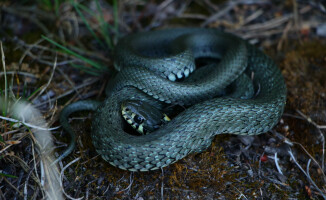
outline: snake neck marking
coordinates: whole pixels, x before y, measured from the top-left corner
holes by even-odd
[[[190,69],[187,67],[185,67],[185,68],[181,70],[176,72],[177,73],[172,72],[168,75],[167,76],[166,78],[170,80],[171,81],[181,80],[186,78],[193,72],[194,68],[190,68]]]

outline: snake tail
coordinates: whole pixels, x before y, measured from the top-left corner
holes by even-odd
[[[71,127],[68,121],[68,118],[72,113],[80,111],[94,111],[98,108],[101,103],[100,101],[92,100],[85,100],[81,101],[78,101],[68,105],[62,110],[59,117],[60,123],[65,131],[70,135],[71,139],[69,144],[65,151],[51,164],[55,164],[57,163],[66,157],[74,150],[76,141],[76,135],[72,128]]]

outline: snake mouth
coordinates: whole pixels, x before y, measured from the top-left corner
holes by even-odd
[[[195,69],[191,68],[185,67],[185,68],[181,70],[176,72],[172,72],[168,75],[165,77],[171,81],[179,81],[184,79],[188,77],[194,70]]]

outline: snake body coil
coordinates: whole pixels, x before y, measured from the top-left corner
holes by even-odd
[[[108,96],[104,103],[97,109],[92,126],[92,141],[98,153],[111,164],[120,168],[133,171],[145,171],[158,169],[166,166],[184,157],[190,153],[202,151],[210,145],[214,135],[226,133],[244,135],[253,135],[266,132],[276,125],[282,114],[286,99],[286,87],[280,71],[272,60],[262,52],[238,37],[212,29],[181,28],[134,34],[121,39],[116,48],[116,63],[120,70],[117,76],[108,84],[107,91]],[[154,106],[162,107],[167,104],[188,106],[186,110],[182,112],[161,128],[147,135],[141,136],[134,136],[125,132],[122,127],[123,121],[120,110],[120,104],[127,99],[145,101]],[[252,76],[256,95],[249,99],[233,98],[229,96],[215,98],[217,93],[238,79],[243,73]],[[169,81],[187,75],[194,70],[194,60],[200,57],[219,58],[220,62],[209,67],[209,72],[201,68],[190,76],[190,81],[176,82]]]
[[[286,99],[286,88],[281,72],[270,58],[254,47],[238,37],[212,29],[188,28],[173,29],[134,34],[121,39],[116,48],[116,64],[120,71],[117,75],[108,85],[106,91],[108,96],[104,103],[90,100],[76,102],[65,107],[60,116],[60,122],[73,139],[69,147],[55,162],[61,160],[73,150],[75,136],[67,121],[68,116],[72,113],[81,110],[96,110],[92,126],[92,141],[98,153],[111,164],[120,168],[132,171],[145,171],[158,169],[166,166],[184,157],[190,153],[203,151],[210,145],[214,135],[226,133],[242,135],[254,135],[268,131],[278,122],[283,112]],[[124,122],[121,115],[121,105],[127,100],[144,102],[159,109],[172,105],[181,105],[187,108],[166,124],[148,135],[138,136],[131,135],[124,131]],[[213,59],[214,62],[208,62],[206,67],[195,70],[195,61],[201,58]],[[230,85],[234,87],[232,91],[226,94],[222,92]],[[184,81],[171,82],[186,77]]]

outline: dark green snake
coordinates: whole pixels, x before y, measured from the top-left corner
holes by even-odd
[[[179,28],[133,34],[121,39],[117,44],[114,57],[116,66],[120,71],[114,79],[109,82],[106,91],[108,98],[101,104],[94,101],[85,101],[73,103],[64,109],[60,118],[64,128],[73,134],[66,120],[69,114],[78,110],[96,110],[92,125],[92,140],[97,152],[109,163],[122,169],[133,171],[145,171],[158,169],[173,163],[191,153],[203,151],[210,145],[214,135],[226,133],[242,135],[254,135],[266,132],[277,124],[283,112],[286,100],[286,87],[281,72],[270,58],[256,48],[236,36],[213,29],[189,28]],[[186,108],[169,122],[148,135],[140,136],[132,135],[126,132],[123,127],[125,123],[121,116],[121,104],[127,100],[145,102],[155,107],[162,108],[168,105],[180,105]],[[209,62],[207,67],[200,68],[189,75],[194,70],[195,62],[198,58],[220,59],[219,63]],[[237,85],[235,90],[223,96],[218,95],[231,84]],[[241,79],[247,79],[252,80],[252,87],[237,83]],[[171,82],[186,77],[190,76],[183,81]],[[248,97],[247,93],[251,93]]]

